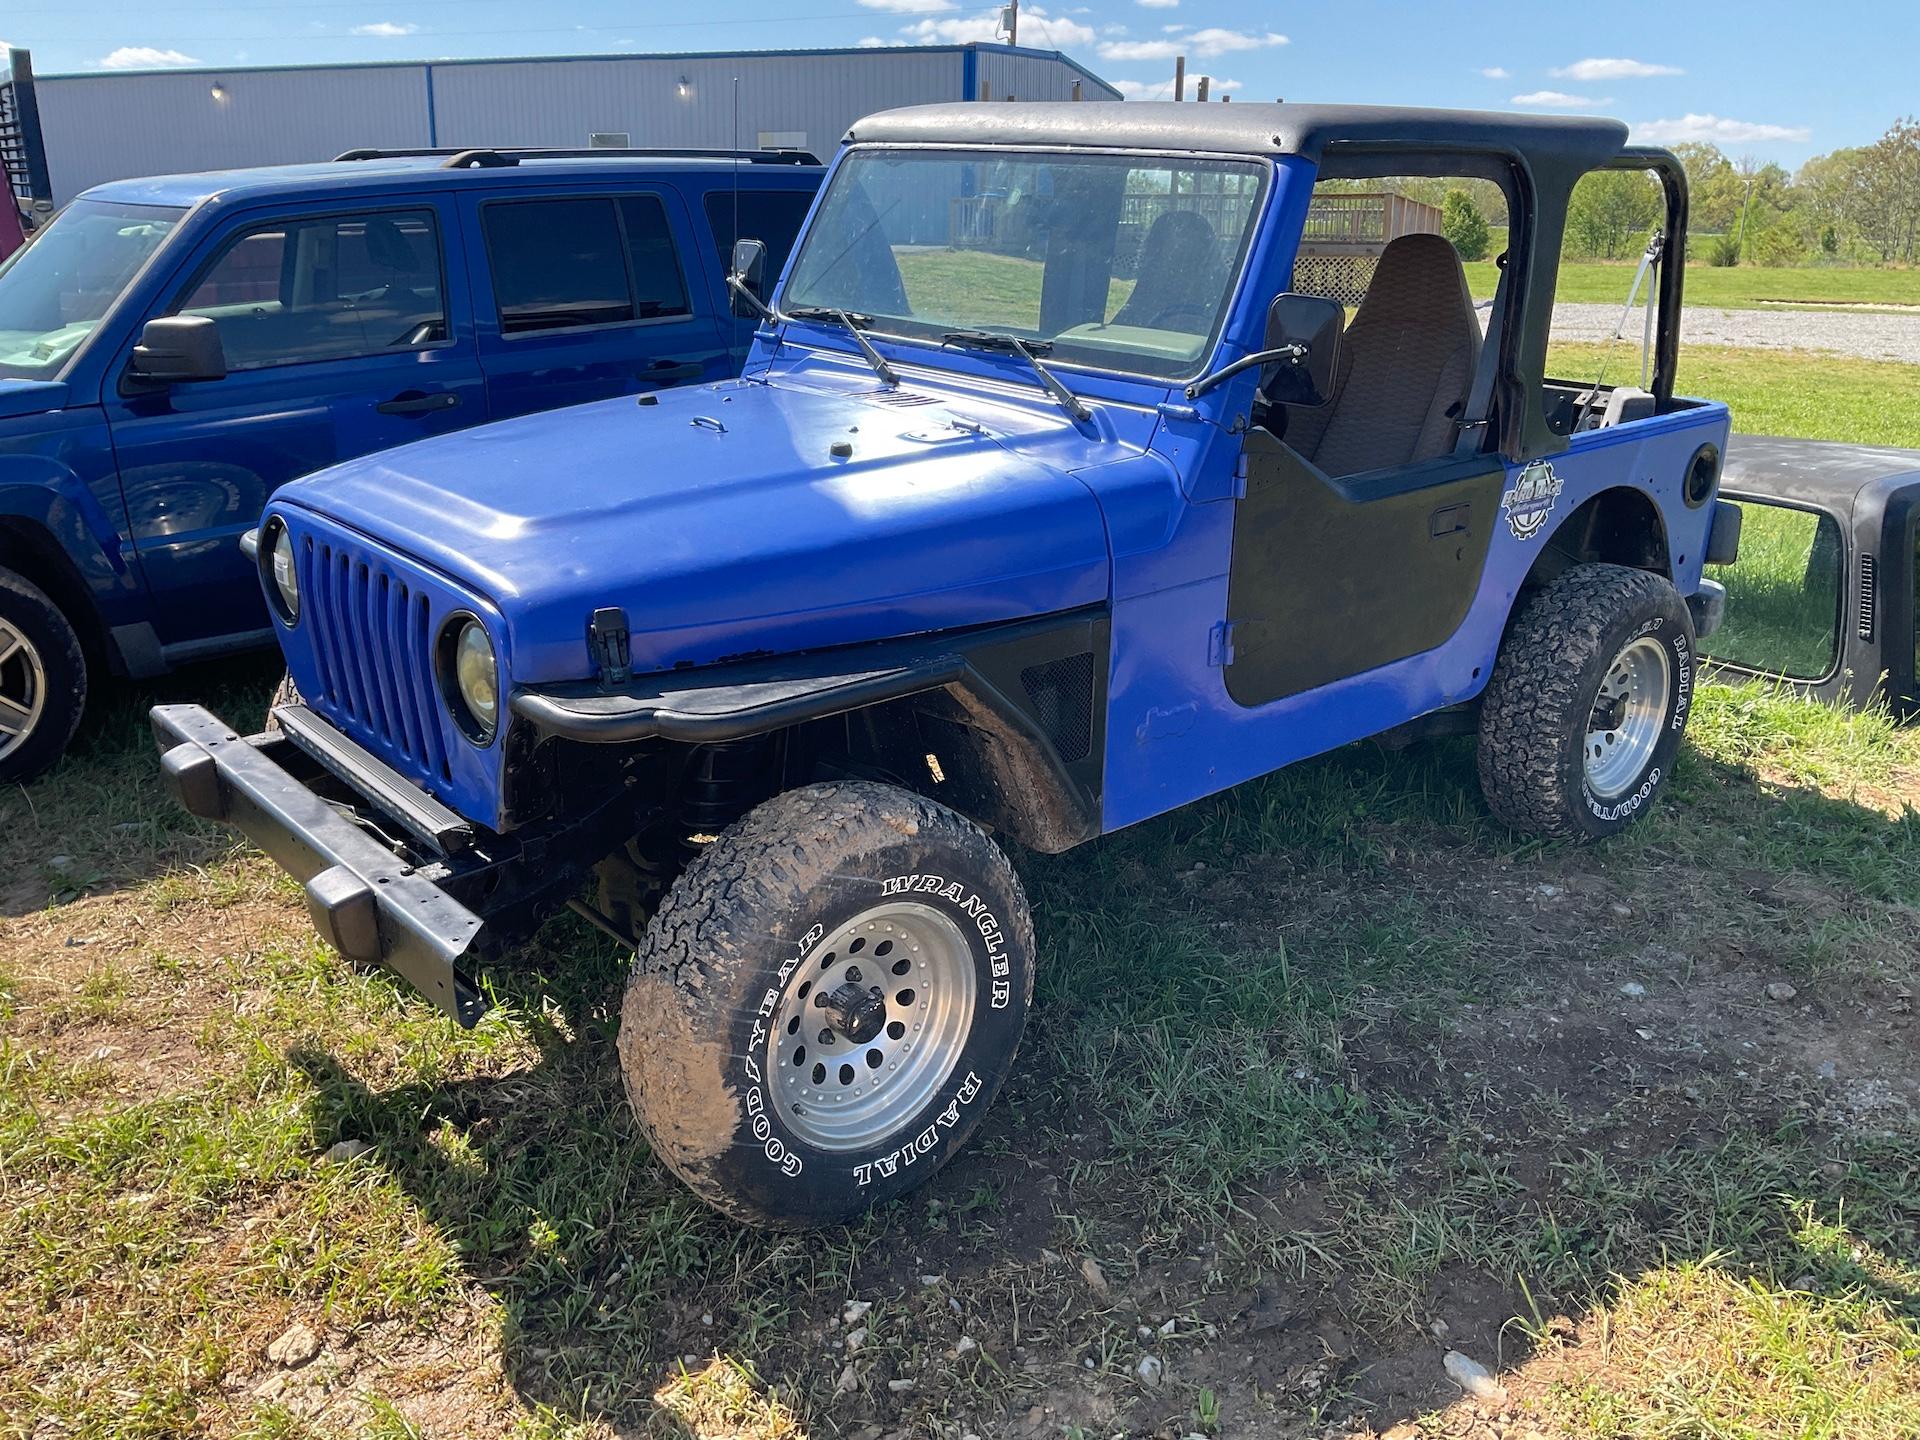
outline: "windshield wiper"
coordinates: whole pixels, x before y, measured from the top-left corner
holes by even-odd
[[[791,307],[782,313],[787,318],[809,320],[830,320],[843,326],[851,335],[865,358],[883,384],[891,387],[899,385],[898,376],[889,363],[867,338],[862,326],[873,324],[872,317],[831,307],[803,305]]]
[[[1047,341],[1027,342],[1016,336],[1002,332],[969,329],[945,332],[942,337],[943,343],[1016,354],[1027,362],[1044,388],[1073,419],[1083,422],[1091,418],[1091,412],[1084,402],[1060,380],[1039,357],[1052,351],[1052,343]]]

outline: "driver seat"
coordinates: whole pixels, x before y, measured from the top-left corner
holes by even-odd
[[[1331,396],[1322,406],[1287,406],[1286,444],[1329,476],[1345,476],[1437,458],[1453,451],[1482,339],[1464,272],[1455,248],[1443,235],[1422,233],[1401,236],[1386,244],[1366,295],[1345,332]]]
[[[1217,238],[1207,220],[1195,211],[1172,209],[1155,219],[1142,244],[1133,291],[1111,320],[1113,326],[1190,329],[1194,326],[1168,325],[1165,318],[1178,313],[1198,312],[1200,326],[1209,323],[1221,301],[1223,277]]]

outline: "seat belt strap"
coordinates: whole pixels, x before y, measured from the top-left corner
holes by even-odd
[[[1504,314],[1509,288],[1509,271],[1504,253],[1499,267],[1499,276],[1481,352],[1464,410],[1458,421],[1455,454],[1478,454],[1483,447],[1484,431],[1489,421],[1494,384],[1503,337]]]

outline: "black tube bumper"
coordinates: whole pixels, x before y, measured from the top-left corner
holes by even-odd
[[[482,931],[482,920],[347,818],[279,764],[274,752],[287,743],[279,734],[241,737],[202,706],[166,705],[152,708],[150,718],[168,785],[189,813],[235,826],[304,885],[309,911],[321,936],[350,959],[387,966],[465,1027],[472,1027],[489,1006],[461,964]],[[365,777],[376,785],[407,783],[390,772]]]

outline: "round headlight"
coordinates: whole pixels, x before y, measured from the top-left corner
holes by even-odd
[[[469,618],[459,629],[454,642],[453,670],[456,693],[467,711],[469,733],[482,742],[490,739],[497,724],[499,687],[497,659],[490,639],[481,623]]]
[[[298,621],[300,599],[293,541],[290,533],[284,524],[276,524],[273,531],[270,556],[271,579],[279,598],[282,617],[289,625]]]

